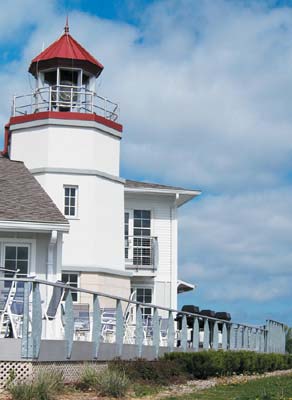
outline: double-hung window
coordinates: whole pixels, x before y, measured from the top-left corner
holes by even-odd
[[[75,273],[62,273],[62,282],[72,287],[78,288],[78,285],[79,275]],[[78,301],[78,292],[72,291],[71,291],[73,303]]]
[[[66,186],[68,185],[64,186],[64,215],[67,217],[75,218],[77,217],[78,197],[78,187],[76,186]]]
[[[4,265],[5,269],[14,271],[18,271],[18,276],[27,276],[29,269],[29,245],[18,245],[8,244],[4,246]]]
[[[151,304],[152,302],[152,288],[140,287],[138,288],[136,288],[136,299],[138,302]],[[141,306],[142,318],[145,319],[151,317],[152,313],[152,309],[151,307],[147,307],[147,305],[143,305],[145,306]]]

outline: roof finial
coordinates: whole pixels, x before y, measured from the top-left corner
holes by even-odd
[[[66,20],[66,24],[64,28],[64,31],[67,35],[69,32],[69,27],[68,16],[67,14]]]

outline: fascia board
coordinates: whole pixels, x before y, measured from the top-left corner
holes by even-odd
[[[18,221],[1,221],[0,219],[0,230],[13,231],[20,231],[25,232],[29,231],[40,232],[49,232],[54,230],[57,231],[65,232],[65,233],[69,232],[69,227],[70,229],[69,222],[68,224],[64,223],[65,224],[49,223],[32,222]]]

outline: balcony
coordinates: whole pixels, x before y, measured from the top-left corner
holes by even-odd
[[[113,102],[106,98],[98,95],[94,92],[79,86],[56,85],[37,89],[28,94],[13,97],[12,114],[13,117],[41,112],[52,111],[74,112],[96,114],[114,122],[118,121],[119,113],[119,108],[118,104]]]
[[[158,262],[158,237],[132,236],[125,236],[125,257],[126,269],[136,270],[137,271],[146,270],[150,270],[154,271],[157,270]]]

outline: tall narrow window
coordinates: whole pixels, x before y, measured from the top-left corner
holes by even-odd
[[[129,212],[125,212],[125,223],[124,227],[125,245],[125,258],[128,259],[129,257]]]
[[[77,203],[78,187],[76,186],[64,186],[64,215],[68,217],[77,217]]]
[[[151,253],[151,212],[148,210],[134,210],[134,242],[133,261],[134,265],[139,266],[149,266],[152,264]]]

